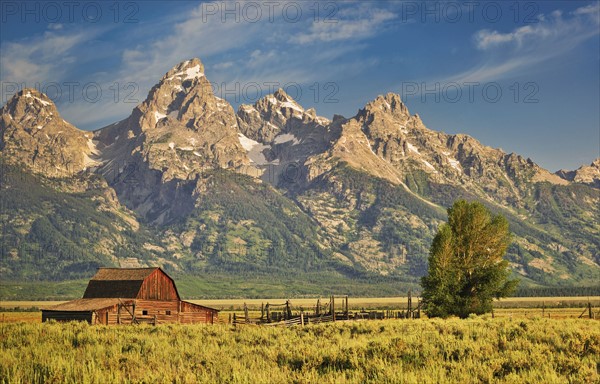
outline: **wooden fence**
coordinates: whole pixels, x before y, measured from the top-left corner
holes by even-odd
[[[412,301],[409,296],[408,307],[406,310],[391,311],[393,310],[377,311],[349,311],[348,296],[331,296],[328,303],[322,304],[319,298],[316,304],[310,311],[305,311],[304,308],[293,308],[289,300],[282,304],[267,304],[261,306],[260,316],[250,317],[248,307],[244,303],[243,315],[234,314],[230,315],[229,322],[235,326],[240,325],[293,326],[302,326],[310,324],[318,324],[338,321],[361,320],[398,319],[407,319],[420,318],[421,304],[420,300],[415,308],[412,307]],[[336,299],[341,299],[341,308],[336,308]]]

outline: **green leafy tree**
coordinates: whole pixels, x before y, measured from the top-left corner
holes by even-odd
[[[423,296],[426,314],[431,317],[445,317],[453,315],[465,318],[472,313],[481,314],[491,311],[493,298],[507,297],[516,288],[518,281],[509,279],[508,261],[502,258],[511,242],[508,221],[501,215],[493,216],[482,203],[458,200],[448,210],[448,223],[442,225],[434,239],[430,250],[428,274],[422,278]]]

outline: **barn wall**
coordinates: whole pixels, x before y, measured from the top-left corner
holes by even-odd
[[[119,318],[120,320],[120,324],[129,324],[132,322],[132,318],[129,314],[125,313],[122,311],[120,315],[120,318],[116,311],[114,312],[110,311],[112,312],[108,312],[108,325],[114,325],[119,324]]]
[[[182,323],[186,324],[195,323],[212,323],[217,321],[218,317],[218,312],[214,310],[182,301],[172,300],[168,301],[146,300],[136,300],[135,305],[135,317],[141,322],[153,322],[155,318],[157,323]],[[115,325],[116,324],[132,324],[132,317],[130,313],[133,309],[131,302],[121,308],[120,313],[117,305],[92,311],[42,311],[42,322],[53,318],[57,321],[85,321],[95,324]]]
[[[175,300],[179,299],[174,282],[164,273],[158,269],[145,279],[141,286],[137,297],[138,299],[155,300]]]
[[[205,323],[212,323],[218,320],[218,311],[208,308],[190,303],[183,301],[181,303],[181,311],[180,322],[185,323],[194,323],[198,322]]]
[[[195,323],[206,323],[211,324],[217,321],[217,314],[210,311],[204,311],[200,312],[195,312],[181,313],[180,315],[179,322],[184,324]]]
[[[118,304],[113,306],[109,307],[98,310],[95,311],[93,319],[93,324],[102,324],[106,325],[113,324],[117,324],[116,320],[118,308]],[[110,318],[111,320],[111,314],[114,314],[114,320],[111,324]],[[128,313],[124,310],[122,310],[122,314]]]
[[[53,320],[64,322],[65,321],[86,321],[90,323],[92,322],[92,311],[84,311],[80,312],[76,311],[42,311],[42,323],[52,319]]]
[[[136,316],[143,316],[166,315],[166,311],[170,311],[172,315],[177,315],[179,305],[177,300],[163,301],[141,300],[136,300],[136,305],[135,310]],[[143,315],[143,310],[147,310],[147,315]]]

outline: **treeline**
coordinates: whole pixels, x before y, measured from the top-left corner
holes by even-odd
[[[600,285],[596,286],[587,286],[583,287],[579,286],[561,287],[519,287],[512,297],[559,297],[582,296],[582,297],[589,296],[600,296]]]

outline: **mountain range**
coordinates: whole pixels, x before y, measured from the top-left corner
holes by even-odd
[[[0,272],[4,281],[71,280],[90,276],[98,266],[159,266],[176,275],[237,281],[231,290],[284,281],[286,294],[303,294],[311,284],[320,289],[339,289],[367,294],[403,292],[405,287],[416,287],[420,277],[426,272],[428,249],[439,225],[446,219],[445,209],[457,199],[479,200],[508,219],[514,239],[507,256],[514,274],[527,286],[565,286],[597,284],[600,276],[600,159],[573,171],[548,172],[530,159],[486,146],[466,134],[453,135],[427,128],[419,116],[411,114],[399,95],[388,93],[370,101],[351,118],[335,115],[332,120],[317,115],[315,109],[305,109],[281,89],[235,111],[229,102],[214,95],[199,58],[181,62],[165,74],[127,118],[90,133],[62,119],[53,101],[35,89],[22,89],[0,109],[1,199],[2,230]]]

